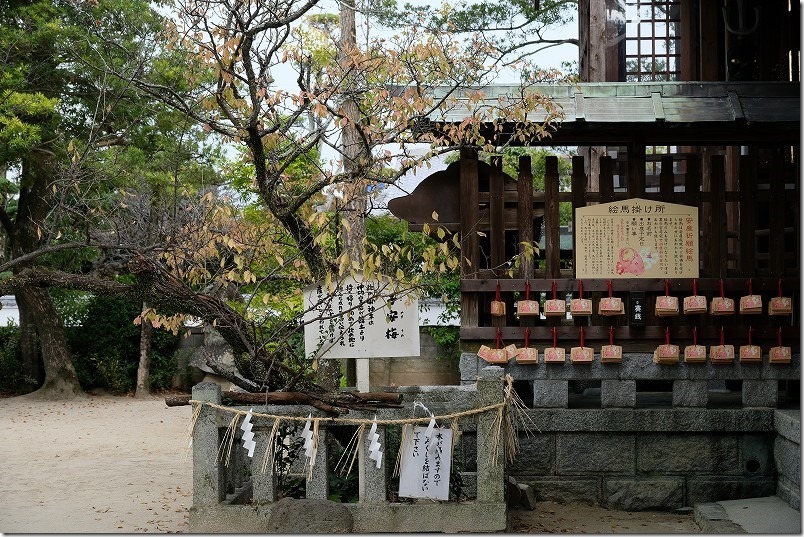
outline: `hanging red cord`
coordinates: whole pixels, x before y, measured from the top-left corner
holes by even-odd
[[[697,346],[697,326],[695,327],[693,327],[693,342],[694,346]]]
[[[748,345],[751,346],[752,346],[752,334],[753,330],[752,326],[749,326],[748,333]]]
[[[556,282],[554,281],[552,281],[552,288],[553,300],[556,300],[557,298],[557,291]]]
[[[666,327],[665,332],[665,343],[666,345],[670,345],[670,334],[669,327]]]
[[[697,279],[694,279],[693,282],[693,295],[696,296],[697,296]]]
[[[782,329],[780,326],[777,331],[777,342],[779,347],[783,346],[782,345]]]
[[[579,299],[583,299],[583,280],[579,281]]]
[[[531,333],[529,328],[526,328],[524,337],[525,341],[525,348],[529,348],[530,338]]]
[[[580,329],[580,345],[582,349],[584,346],[584,330],[582,326]]]
[[[725,327],[721,326],[720,337],[720,346],[724,346],[725,345],[724,336],[724,328]]]
[[[665,279],[665,296],[669,296],[669,280],[667,279]]]
[[[753,295],[752,284],[752,279],[749,278],[747,284],[748,282],[749,295]]]
[[[553,326],[552,330],[553,342],[553,346],[554,348],[557,347],[557,328]]]
[[[530,300],[530,294],[531,286],[528,279],[527,281],[526,279],[525,288],[525,300]]]
[[[612,326],[610,326],[609,331],[609,337],[610,345],[614,345],[613,335],[614,333],[614,327]]]
[[[782,280],[781,277],[778,281],[778,295],[780,299],[782,296]]]
[[[613,296],[613,289],[611,280],[608,280],[607,284],[608,288],[609,298],[612,298]]]
[[[495,295],[495,301],[501,301],[501,287],[499,281],[497,281]]]
[[[496,349],[500,349],[502,345],[503,341],[502,343],[501,331],[498,327],[497,329],[496,334],[496,339],[495,343],[496,345]]]
[[[721,298],[725,298],[724,291],[724,284],[722,278],[721,278],[719,282],[720,292]]]

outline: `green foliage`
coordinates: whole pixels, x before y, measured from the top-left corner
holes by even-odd
[[[9,321],[8,325],[0,328],[0,393],[20,393],[23,383],[32,380],[24,378],[22,362],[19,355],[20,333],[19,327]]]
[[[139,360],[140,327],[132,323],[141,310],[140,305],[116,298],[96,296],[89,299],[82,325],[68,330],[68,342],[73,355],[73,362],[81,384],[85,390],[97,387],[105,388],[118,395],[133,390],[136,382],[136,373]],[[169,387],[175,368],[175,355],[179,342],[178,337],[157,329],[153,334],[151,364],[151,389],[157,390]]]
[[[437,359],[456,359],[460,357],[459,346],[460,340],[459,331],[459,327],[455,326],[430,326],[424,329],[432,337],[438,346],[438,350]]]

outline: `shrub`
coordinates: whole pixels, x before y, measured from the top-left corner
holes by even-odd
[[[141,304],[116,298],[97,296],[89,299],[82,325],[68,330],[68,341],[80,383],[85,390],[100,387],[119,394],[130,391],[135,387],[137,366],[139,362],[140,327],[132,323],[141,310]],[[155,390],[170,387],[175,368],[179,337],[160,330],[155,330],[153,335],[151,365],[151,388]]]
[[[10,321],[7,326],[0,326],[0,392],[16,394],[23,391],[23,383],[32,379],[25,379],[23,372],[23,365],[19,354],[20,328]]]

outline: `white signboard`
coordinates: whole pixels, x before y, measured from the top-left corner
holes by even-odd
[[[403,435],[402,454],[400,469],[400,482],[399,497],[424,498],[440,500],[449,500],[449,491],[450,471],[452,452],[452,430],[448,428],[433,428],[431,437],[426,435],[427,428],[418,426],[405,426]]]
[[[311,358],[420,357],[418,302],[414,297],[398,294],[389,280],[359,280],[347,276],[330,294],[324,284],[311,286],[304,290],[305,354]]]

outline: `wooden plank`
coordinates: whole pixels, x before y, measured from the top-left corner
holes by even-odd
[[[627,340],[655,340],[657,345],[664,342],[666,326],[655,326],[637,327],[623,326],[617,327],[615,336],[621,345],[627,346]],[[460,338],[466,340],[494,340],[497,327],[460,327]],[[728,342],[735,341],[744,342],[747,338],[747,324],[743,325],[723,325],[723,333]],[[709,326],[697,326],[699,344],[706,344],[710,341],[719,341],[721,324]],[[752,337],[758,345],[760,341],[776,341],[777,326],[753,326]],[[800,347],[799,326],[786,325],[781,327],[783,340],[786,345],[796,348]],[[609,340],[609,326],[585,326],[585,339],[594,341]],[[691,326],[669,326],[671,339],[675,343],[692,341]],[[525,327],[508,326],[501,328],[502,338],[508,342],[524,339]],[[578,340],[578,326],[565,325],[556,327],[558,340]],[[539,340],[552,341],[552,327],[548,326],[531,327],[531,341]],[[569,346],[566,342],[564,346]]]
[[[559,184],[558,161],[556,156],[547,156],[545,160],[545,248],[546,270],[547,278],[556,278],[560,276],[560,253],[559,230],[560,221],[559,214]]]
[[[501,157],[494,157],[492,160],[489,181],[490,205],[490,229],[489,233],[490,243],[491,267],[498,276],[503,276],[505,259],[505,239],[504,206],[503,198],[504,182]]]
[[[519,157],[519,171],[517,184],[519,199],[517,208],[518,218],[518,231],[519,251],[521,256],[519,273],[520,277],[526,279],[533,278],[534,272],[534,258],[528,259],[523,255],[525,248],[521,243],[532,243],[534,240],[533,233],[534,221],[533,198],[533,184],[531,168],[531,160],[530,156],[524,155]]]
[[[740,243],[740,273],[747,278],[756,274],[756,203],[755,192],[756,188],[755,165],[755,159],[753,155],[742,155],[739,160],[739,191],[740,199],[739,203],[740,225],[739,239]]]
[[[774,154],[771,161],[770,186],[769,227],[770,234],[769,249],[769,267],[771,276],[782,276],[784,272],[784,222],[786,201],[785,196],[785,178],[778,154]]]
[[[631,291],[644,291],[664,294],[665,278],[629,278],[631,279],[612,279],[616,294]],[[480,292],[494,292],[498,279],[491,277],[489,278],[466,279],[461,281],[461,292],[475,293]],[[752,285],[754,293],[763,293],[776,296],[778,277],[770,276],[768,277],[752,277]],[[673,295],[681,297],[692,294],[693,278],[678,278],[670,280],[669,290]],[[696,278],[699,294],[719,291],[720,278],[715,277]],[[746,278],[742,277],[723,278],[725,289],[738,294],[746,294]],[[558,292],[577,292],[577,280],[563,274],[560,278],[556,278]],[[525,280],[516,278],[499,279],[502,292],[518,291],[524,289]],[[584,279],[584,292],[607,291],[607,279]],[[532,292],[551,291],[553,279],[531,279]],[[782,277],[783,288],[792,291],[800,289],[801,281],[797,276]]]
[[[725,176],[725,157],[721,155],[713,155],[710,160],[710,182],[713,199],[711,205],[711,224],[704,226],[704,234],[710,234],[709,245],[709,265],[711,272],[710,276],[727,277],[726,239]]]
[[[477,151],[470,148],[462,148],[460,152],[460,193],[461,237],[461,279],[474,279],[479,268],[479,239],[477,233],[477,226],[479,218],[478,195],[479,185]],[[461,325],[469,327],[478,325],[479,319],[478,296],[474,294],[461,293]]]
[[[613,159],[607,155],[600,158],[599,188],[600,192],[599,203],[609,203],[615,201],[614,197],[613,176]]]
[[[664,155],[661,160],[660,187],[660,192],[662,195],[662,199],[672,202],[675,201],[674,185],[675,181],[675,177],[673,169],[673,157],[670,155]]]
[[[578,27],[579,49],[579,76],[581,81],[589,81],[589,32],[590,0],[579,0],[578,5]]]
[[[577,224],[576,209],[585,207],[585,199],[587,179],[584,170],[584,158],[581,156],[572,156],[572,163],[571,187],[572,197],[572,219],[574,228]],[[573,267],[577,267],[576,258],[576,254],[578,250],[577,243],[577,233],[573,233],[573,252],[572,256],[573,262]]]

